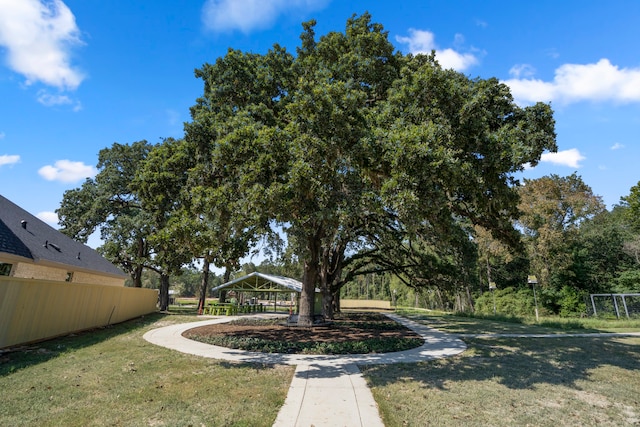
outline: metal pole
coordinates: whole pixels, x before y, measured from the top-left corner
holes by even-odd
[[[533,285],[534,298],[535,306],[535,310],[536,320],[538,323],[539,319],[539,316],[537,300],[535,286],[535,282]]]
[[[495,317],[496,314],[496,306],[495,297],[495,293],[492,289],[491,293],[492,291],[493,303],[493,311]]]
[[[616,313],[616,315],[618,319],[620,318],[618,305],[614,294],[611,294],[611,296],[613,300]]]
[[[538,282],[536,276],[530,275],[532,276],[528,276],[528,284],[531,284],[533,288],[535,306],[535,310],[536,320],[538,323],[539,319],[538,306],[536,293],[535,286]]]
[[[621,296],[625,312],[627,319],[629,319],[629,315],[627,305],[626,306],[625,294],[621,294]]]
[[[592,304],[594,316],[595,318],[597,315],[597,313],[595,304],[594,299],[594,295],[592,294],[591,293],[590,297]]]
[[[490,281],[489,284],[489,289],[492,294],[493,304],[493,309],[494,317],[496,314],[496,309],[495,294],[495,290],[497,287],[495,283]]]

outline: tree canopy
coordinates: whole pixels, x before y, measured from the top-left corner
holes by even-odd
[[[422,236],[427,240],[447,239],[454,230],[463,230],[465,222],[481,225],[506,241],[516,242],[511,220],[518,210],[513,173],[538,162],[543,151],[556,149],[552,109],[545,103],[523,108],[516,106],[507,86],[494,79],[471,79],[455,71],[442,69],[432,55],[405,55],[395,50],[382,26],[365,15],[348,19],[345,32],[332,32],[316,39],[313,20],[305,24],[296,56],[276,45],[264,55],[233,50],[195,72],[204,81],[204,92],[191,109],[192,121],[185,125],[185,140],[197,148],[202,180],[233,193],[240,211],[261,211],[263,223],[281,223],[304,264],[300,322],[311,323],[313,290],[319,285],[325,294],[331,293],[330,283],[346,262],[345,256],[365,249],[372,255],[391,242],[404,245]]]
[[[259,242],[283,256],[279,262],[265,261],[260,268],[280,274],[288,270],[303,281],[299,323],[311,324],[315,288],[323,293],[322,311],[330,318],[339,305],[340,290],[347,283],[357,284],[347,292],[353,294],[376,283],[376,294],[406,301],[419,299],[460,310],[488,307],[481,290],[495,280],[508,306],[522,299],[518,312],[527,312],[531,289],[526,288],[526,275],[532,273],[540,277],[543,307],[561,313],[584,312],[580,298],[589,292],[640,289],[638,220],[640,184],[610,213],[576,173],[566,177],[552,175],[519,183],[514,177],[528,165],[537,165],[543,152],[556,150],[553,113],[549,105],[540,103],[523,108],[515,104],[507,86],[494,79],[472,78],[440,66],[434,55],[404,55],[393,47],[384,28],[366,14],[348,19],[345,30],[316,37],[314,20],[303,24],[300,46],[293,53],[278,45],[263,54],[234,50],[194,71],[204,84],[203,93],[191,108],[183,139],[168,138],[154,145],[141,141],[130,144],[116,144],[99,152],[98,174],[78,188],[66,192],[58,212],[63,232],[84,242],[97,229],[105,243],[98,250],[131,274],[135,286],[141,286],[144,268],[160,274],[161,308],[167,308],[169,280],[196,259],[203,264],[199,294],[201,306],[207,296],[209,264],[226,269],[225,281]]]
[[[150,249],[148,238],[152,234],[151,219],[148,212],[142,209],[141,203],[132,185],[138,169],[149,154],[153,146],[146,141],[139,141],[129,145],[116,143],[110,148],[99,151],[97,167],[99,172],[94,179],[87,179],[80,188],[69,190],[64,193],[61,205],[57,211],[62,232],[84,243],[96,231],[100,231],[101,238],[105,243],[100,249],[103,255],[129,273],[136,287],[140,287],[143,268],[150,263],[149,257]]]
[[[575,173],[567,177],[552,175],[535,180],[525,180],[524,185],[519,190],[521,198],[520,207],[523,214],[518,222],[529,242],[529,251],[534,270],[541,281],[547,281],[552,271],[558,272],[570,265],[571,253],[563,249],[577,238],[579,226],[584,222],[595,217],[605,211],[605,207],[600,197],[593,194],[592,189]]]

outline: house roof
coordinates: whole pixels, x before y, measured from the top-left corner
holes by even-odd
[[[71,267],[75,270],[81,270],[119,277],[127,275],[93,249],[68,237],[39,219],[0,195],[0,252],[30,259],[36,263],[54,264],[60,268],[67,268]]]
[[[271,275],[257,272],[253,272],[248,275],[235,279],[212,289],[213,292],[225,288],[231,290],[240,291],[263,292],[281,292],[285,291],[302,292],[302,283],[296,280],[287,277]]]

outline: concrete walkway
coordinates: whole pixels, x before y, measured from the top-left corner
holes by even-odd
[[[381,419],[372,394],[357,365],[400,363],[411,363],[456,355],[465,350],[467,346],[457,338],[401,317],[390,314],[388,316],[410,328],[423,337],[426,342],[420,347],[402,352],[355,355],[316,355],[282,354],[249,352],[206,344],[184,338],[182,333],[195,327],[226,322],[235,319],[228,317],[211,318],[203,321],[169,326],[152,330],[144,334],[144,339],[152,343],[185,353],[210,358],[241,362],[298,365],[284,404],[277,417],[273,427],[379,427],[384,425]],[[275,317],[266,314],[253,317]]]

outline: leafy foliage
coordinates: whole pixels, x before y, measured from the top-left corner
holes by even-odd
[[[513,316],[528,316],[534,313],[534,299],[533,292],[529,289],[523,288],[519,289],[508,287],[503,289],[498,289],[491,292],[486,292],[476,299],[475,312],[481,314],[493,314],[494,300],[495,298],[496,313]]]
[[[640,182],[631,188],[629,195],[621,198],[622,205],[628,208],[624,213],[625,218],[628,222],[634,229],[636,232],[640,232]]]
[[[204,93],[191,110],[192,122],[185,125],[186,139],[196,147],[200,179],[215,191],[233,195],[234,214],[247,219],[246,225],[281,224],[287,235],[287,240],[304,266],[300,316],[303,322],[311,323],[313,291],[318,286],[324,294],[323,310],[331,318],[332,300],[347,280],[373,270],[392,271],[413,287],[448,279],[453,290],[464,287],[463,282],[473,276],[474,249],[468,244],[469,224],[480,224],[513,246],[519,242],[510,221],[517,209],[511,174],[522,169],[526,163],[536,164],[544,150],[555,150],[554,120],[548,104],[519,108],[514,103],[507,87],[494,79],[473,79],[439,66],[432,55],[405,56],[395,50],[382,26],[366,14],[348,19],[344,33],[333,32],[316,39],[313,20],[305,24],[296,57],[277,45],[263,55],[229,50],[225,56],[195,72],[204,81]],[[207,196],[209,204],[219,198]]]
[[[94,179],[87,179],[80,188],[65,191],[61,205],[56,211],[61,227],[60,231],[82,242],[86,242],[90,235],[98,229],[105,244],[99,249],[105,257],[121,267],[131,275],[135,287],[140,287],[142,270],[146,266],[151,266],[149,238],[153,232],[152,218],[142,208],[141,203],[132,185],[137,170],[147,157],[152,147],[145,141],[139,141],[129,145],[114,143],[111,148],[100,150],[97,167],[99,172]]]
[[[571,270],[572,251],[569,249],[577,243],[581,225],[606,210],[599,196],[595,196],[590,188],[575,173],[567,177],[552,175],[535,180],[526,180],[519,191],[521,199],[519,207],[522,214],[517,221],[525,236],[532,269],[542,284],[548,285],[562,276],[574,276],[576,272]]]
[[[331,319],[345,283],[353,284],[342,295],[359,295],[368,277],[380,278],[380,284],[367,295],[407,304],[464,311],[493,311],[487,299],[495,295],[505,310],[525,311],[530,309],[526,276],[533,273],[540,279],[540,303],[546,311],[568,315],[583,313],[585,295],[596,292],[640,290],[639,184],[610,212],[576,173],[566,177],[552,175],[519,184],[513,175],[528,164],[536,166],[543,152],[556,150],[553,114],[549,104],[517,107],[507,87],[496,79],[471,78],[440,66],[433,55],[405,55],[395,50],[383,26],[366,14],[348,19],[344,31],[315,36],[315,21],[304,23],[300,45],[294,54],[277,45],[263,55],[234,50],[195,71],[205,88],[195,103],[183,139],[168,138],[153,146],[144,140],[127,145],[117,143],[99,152],[98,175],[66,193],[58,212],[63,232],[84,242],[98,229],[105,244],[98,250],[129,273],[135,286],[142,286],[144,269],[159,272],[162,306],[166,308],[170,275],[175,278],[184,266],[196,260],[204,265],[198,291],[191,280],[181,282],[185,294],[200,296],[202,306],[208,293],[210,264],[225,269],[224,282],[241,267],[240,260],[261,245],[277,257],[260,265],[262,271],[302,278],[301,320],[311,322],[313,294],[318,287],[323,294],[323,313]],[[492,281],[499,285],[495,294],[482,293]]]

